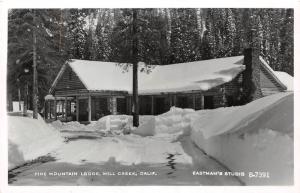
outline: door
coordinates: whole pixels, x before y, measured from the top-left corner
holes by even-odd
[[[188,97],[186,96],[177,96],[176,101],[177,99],[177,105],[176,106],[180,108],[189,108],[188,101]]]
[[[126,114],[126,99],[124,98],[117,98],[117,114]]]
[[[139,97],[139,111],[140,115],[151,115],[152,101],[152,97],[150,96],[143,96]]]
[[[155,114],[161,114],[165,112],[166,112],[165,107],[165,98],[161,97],[156,97],[155,100]]]
[[[204,96],[204,109],[213,109],[214,107],[214,103],[213,96]]]
[[[88,99],[79,99],[79,121],[88,121]]]

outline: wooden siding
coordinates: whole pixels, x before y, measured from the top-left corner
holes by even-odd
[[[65,70],[58,81],[54,89],[55,94],[55,96],[57,92],[61,94],[59,95],[63,95],[65,91],[67,93],[70,91],[79,91],[77,90],[87,91],[84,85],[79,78],[76,73],[75,74],[71,68],[72,67],[67,66]]]
[[[279,84],[271,75],[265,68],[261,66],[260,75],[260,79],[261,89],[263,96],[266,96],[277,93],[282,92],[283,90]]]

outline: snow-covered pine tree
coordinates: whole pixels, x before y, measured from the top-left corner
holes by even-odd
[[[280,39],[279,58],[279,63],[280,65],[279,70],[284,71],[290,74],[290,75],[294,75],[294,32],[293,28],[294,24],[294,14],[293,9],[283,9],[282,12],[282,19],[280,31]]]
[[[206,12],[205,26],[206,30],[204,33],[201,45],[201,51],[202,59],[211,59],[216,57],[216,42],[214,32],[215,30],[214,25],[213,14],[214,14],[212,9],[207,9]]]
[[[88,10],[86,9],[66,9],[65,12],[66,16],[65,20],[66,24],[66,39],[68,51],[69,58],[78,59],[83,59],[86,57],[84,56],[85,50],[85,43],[87,40],[86,20],[88,12]]]
[[[112,34],[112,31],[114,27],[116,16],[115,18],[115,13],[119,11],[119,9],[113,9],[115,10],[107,9],[99,9],[97,13],[97,21],[95,33],[95,41],[96,59],[102,61],[110,61],[111,54],[112,48],[111,50],[110,38]]]

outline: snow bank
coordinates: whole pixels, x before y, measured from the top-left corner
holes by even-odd
[[[222,134],[226,132],[233,132],[245,127],[252,121],[256,120],[271,108],[272,108],[284,98],[289,95],[292,97],[291,93],[280,93],[261,98],[243,106],[232,107],[226,108],[220,108],[212,110],[199,111],[191,117],[192,126],[193,130],[197,131],[201,131],[206,139],[213,136]]]
[[[95,127],[93,127],[89,126],[89,127],[76,121],[68,122],[62,122],[59,120],[55,121],[51,123],[52,126],[60,131],[90,131],[95,131]]]
[[[26,117],[14,116],[8,116],[8,130],[9,152],[9,170],[25,162],[47,154],[53,150],[59,147],[63,143],[63,139],[61,138],[60,133],[50,126],[45,123],[42,119],[34,119]]]
[[[246,177],[240,177],[247,185],[285,185],[293,183],[293,94],[280,94],[272,95],[252,102],[244,106],[227,108],[222,108],[214,110],[198,112],[192,116],[192,126],[191,137],[194,142],[209,155],[215,158],[234,171],[242,171],[246,173]],[[269,172],[270,178],[248,178],[248,172]]]
[[[171,134],[182,132],[186,126],[187,127],[190,123],[189,116],[195,112],[193,109],[183,109],[175,107],[171,107],[170,111],[167,112],[161,115],[156,116],[156,120],[155,118],[156,124],[155,123],[156,132],[159,134],[164,134],[162,133]]]
[[[109,115],[104,117],[103,117],[97,121],[93,121],[93,122],[87,125],[81,124],[78,122],[68,122],[64,123],[58,120],[51,123],[52,126],[60,131],[64,132],[101,132],[105,135],[106,134],[119,135],[123,133],[131,133],[142,136],[151,136],[155,135],[155,117],[151,115],[140,116],[140,124],[138,128],[132,128],[132,116],[124,115]]]

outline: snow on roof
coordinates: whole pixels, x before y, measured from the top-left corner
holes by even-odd
[[[132,82],[131,77],[132,72],[123,72],[123,69],[115,63],[111,62],[92,61],[82,60],[72,60],[69,63],[70,66],[77,75],[88,90],[105,90],[122,91],[126,91],[130,90],[131,86],[130,82]]]
[[[140,87],[141,93],[173,92],[187,91],[198,90],[207,90],[214,87],[230,81],[237,76],[240,72],[244,70],[245,68],[241,61],[243,60],[243,56],[237,56],[235,57],[231,57],[199,61],[186,63],[182,63],[162,66],[158,66],[154,68],[152,72],[141,81]]]
[[[287,87],[287,91],[292,91],[294,90],[293,77],[287,73],[286,72],[278,71],[274,71],[275,74],[280,81]]]
[[[185,63],[174,64],[161,66],[155,66],[149,74],[139,72],[139,93],[144,94],[150,94],[164,92],[176,92],[198,90],[206,90],[230,81],[246,68],[243,64],[243,56],[234,56],[236,57],[231,57],[207,60]],[[126,91],[132,94],[132,69],[129,69],[126,73],[117,63],[111,62],[89,61],[83,60],[72,60],[69,63],[70,66],[78,76],[88,90],[101,91],[101,90],[122,91]]]

